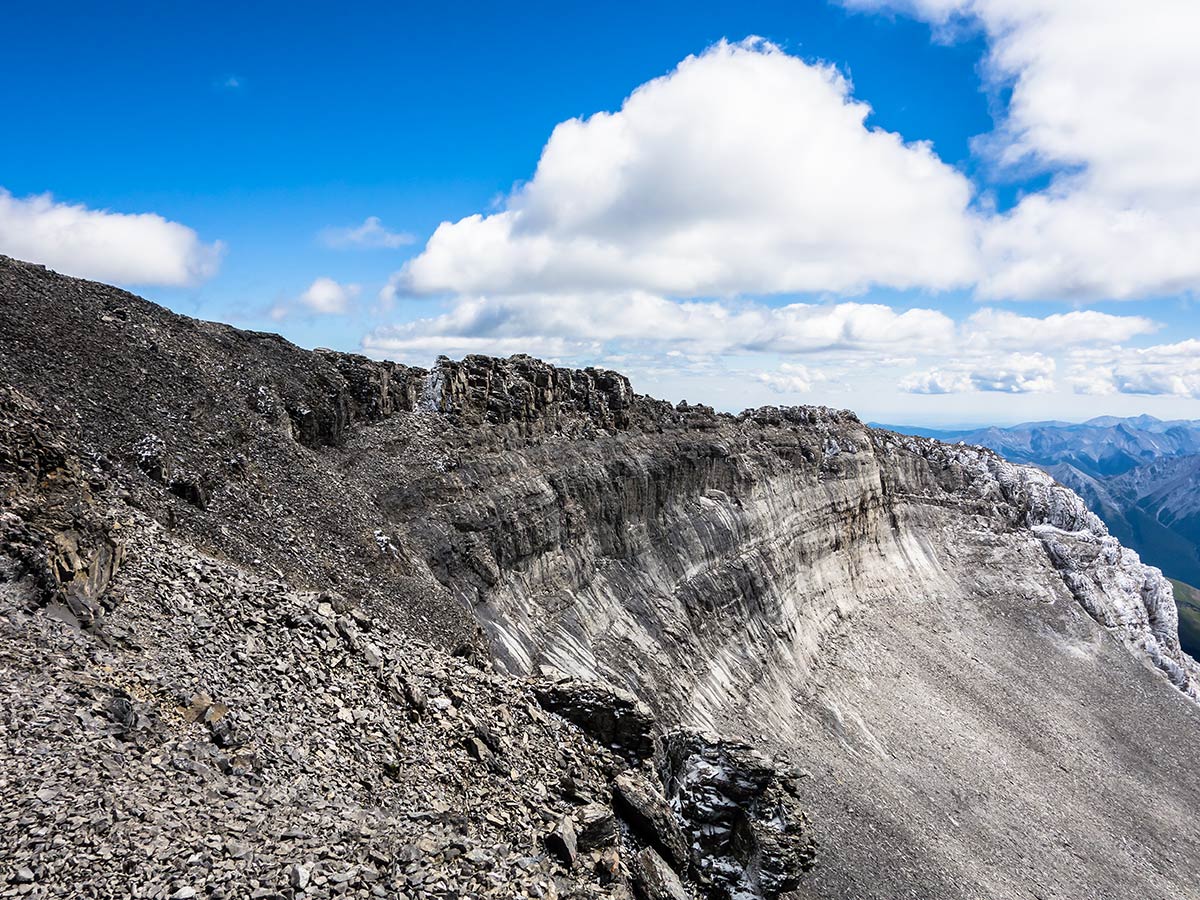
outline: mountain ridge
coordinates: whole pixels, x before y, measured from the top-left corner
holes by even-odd
[[[293,347],[282,340],[180,318],[116,289],[0,259],[0,374],[13,392],[4,425],[22,476],[5,487],[18,502],[4,548],[5,687],[26,722],[59,721],[41,696],[75,709],[22,660],[68,660],[91,675],[84,732],[62,725],[49,760],[60,762],[83,743],[140,808],[159,802],[135,778],[165,754],[192,774],[146,774],[157,791],[215,784],[236,807],[276,797],[259,860],[223,850],[196,871],[197,883],[227,887],[251,876],[262,890],[324,896],[343,883],[367,897],[374,883],[411,894],[462,883],[504,895],[487,870],[544,895],[703,897],[981,897],[1036,891],[1073,896],[1186,895],[1200,860],[1200,838],[1180,828],[1200,805],[1196,768],[1163,748],[1188,746],[1199,723],[1195,663],[1180,651],[1169,584],[1114,540],[1081,501],[1045,475],[985,451],[867,429],[852,413],[818,408],[761,408],[735,416],[639,396],[615,372],[561,369],[530,358],[441,360],[430,370]],[[20,815],[72,815],[69,799],[22,778],[9,785],[17,818],[4,820],[33,878],[55,876],[54,860],[16,830]],[[130,861],[142,819],[122,807],[100,833],[88,822],[64,830],[71,847],[99,840],[119,865]],[[329,817],[378,820],[397,840],[347,835],[289,805],[325,791]],[[597,849],[564,851],[594,816],[616,816],[620,834]],[[170,896],[182,863],[164,856],[146,874]],[[569,759],[519,737],[545,727],[570,745]],[[633,766],[613,755],[630,730],[651,757]],[[636,816],[628,798],[660,798],[675,811]],[[223,832],[229,821],[197,796],[198,822]],[[681,857],[674,829],[707,836]],[[509,810],[507,824],[488,823],[488,804]],[[305,845],[290,837],[300,821],[318,838]],[[765,812],[789,809],[782,832]],[[425,810],[422,790],[450,809]],[[812,871],[807,840],[822,846]],[[92,877],[119,879],[105,862]],[[698,802],[711,789],[726,807]],[[173,830],[180,846],[200,837]]]
[[[1200,580],[1200,434],[1200,423],[1189,420],[1162,421],[1150,415],[1125,418],[1103,416],[1080,423],[1028,423],[1009,427],[950,432],[917,428],[901,428],[906,433],[923,434],[954,442],[986,446],[1015,461],[1037,465],[1083,496],[1119,539],[1169,575],[1193,583]],[[1200,647],[1190,644],[1196,653]]]

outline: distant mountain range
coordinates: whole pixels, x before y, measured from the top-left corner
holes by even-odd
[[[991,448],[1013,461],[1024,462],[1046,467],[1065,464],[1088,476],[1103,478],[1124,474],[1137,467],[1163,459],[1200,454],[1200,420],[1160,420],[1152,416],[1145,415],[1131,418],[1100,417],[1078,424],[1054,421],[1026,423],[1008,427],[992,427],[970,430],[936,430],[910,426],[880,425],[901,433],[924,435],[950,442],[962,442]]]
[[[1090,475],[1067,462],[1043,467],[1061,483],[1075,490],[1106,523],[1116,537],[1139,552],[1147,562],[1157,566],[1170,576],[1192,584],[1200,583],[1200,455],[1161,458],[1110,477]]]
[[[1013,461],[1037,465],[1077,492],[1106,523],[1116,537],[1170,577],[1191,585],[1200,585],[1200,420],[1162,420],[1146,415],[1129,418],[1103,416],[1078,424],[1054,421],[967,430],[939,430],[908,426],[880,425],[893,431],[988,447]],[[1191,630],[1192,654],[1200,650],[1200,629]],[[1191,611],[1194,621],[1200,609],[1194,602]]]

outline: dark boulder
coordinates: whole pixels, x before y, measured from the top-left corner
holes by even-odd
[[[705,865],[693,867],[696,877],[708,887],[732,895],[772,900],[799,886],[801,876],[814,865],[816,850],[805,816],[772,762],[747,744],[707,738],[688,731],[672,732],[665,737],[669,792],[678,806],[687,838],[697,858],[705,859]]]
[[[632,694],[600,682],[567,679],[539,684],[533,689],[539,702],[546,709],[572,722],[596,740],[617,750],[628,758],[638,761],[653,758],[659,747],[658,729],[655,717],[648,707]]]

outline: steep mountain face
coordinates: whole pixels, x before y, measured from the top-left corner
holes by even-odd
[[[1159,523],[1200,546],[1200,455],[1162,459],[1136,468],[1109,483],[1110,492],[1128,503],[1152,512]]]
[[[1140,553],[1147,561],[1184,580],[1200,581],[1200,455],[1168,458],[1148,463],[1111,478],[1091,477],[1066,463],[1045,467],[1054,478],[1078,493],[1105,522],[1114,536]]]
[[[1181,646],[1185,648],[1190,647],[1200,648],[1200,590],[1179,581],[1172,580],[1179,620],[1179,631]]]
[[[1091,510],[1101,517],[1115,537],[1171,576],[1193,583],[1200,580],[1200,422],[1189,420],[1163,421],[1149,415],[1129,418],[1099,417],[1080,424],[1049,422],[967,431],[942,431],[906,428],[901,431],[989,448],[1013,461],[1038,465],[1083,497]],[[1200,647],[1190,645],[1192,652],[1200,652]]]
[[[1200,865],[1200,776],[1190,754],[1200,722],[1200,667],[1180,649],[1171,585],[1116,541],[1080,499],[1047,476],[986,451],[868,428],[846,411],[765,408],[733,416],[641,397],[615,372],[559,369],[529,358],[441,360],[429,371],[290,346],[276,338],[179,318],[123,292],[0,261],[6,491],[3,652],[7,750],[27,768],[6,783],[13,810],[0,818],[15,856],[13,884],[62,885],[61,851],[29,824],[53,820],[68,848],[98,848],[98,892],[144,878],[147,896],[189,896],[195,884],[227,896],[399,892],[401,896],[884,897],[1190,897]],[[77,812],[73,796],[103,796],[104,818]],[[153,814],[172,795],[186,814]]]
[[[822,409],[756,410],[736,418],[690,409],[663,416],[679,430],[527,446],[503,436],[488,452],[460,456],[426,480],[409,479],[400,492],[380,498],[386,513],[421,545],[437,576],[487,624],[500,663],[517,672],[545,663],[573,672],[628,679],[698,725],[712,726],[728,704],[732,684],[755,683],[758,696],[768,696],[764,679],[781,678],[756,719],[781,706],[837,624],[891,593],[920,597],[943,591],[946,579],[966,585],[979,578],[974,535],[965,541],[951,534],[965,518],[985,522],[996,538],[1020,528],[1052,552],[1046,557],[1069,582],[1075,569],[1100,578],[1079,556],[1102,556],[1135,584],[1128,590],[1105,586],[1097,603],[1075,590],[1078,601],[1108,624],[1132,615],[1141,623],[1132,637],[1186,690],[1194,692],[1175,641],[1169,589],[1159,575],[1119,548],[1081,501],[1037,471],[1010,465],[989,453],[867,430],[852,415]],[[529,374],[502,362],[468,360],[488,367],[488,390],[504,396],[519,389]],[[1062,548],[1059,531],[1090,547],[1070,554]]]

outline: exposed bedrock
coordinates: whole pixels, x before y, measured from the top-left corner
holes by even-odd
[[[1076,496],[1033,469],[1010,465],[986,451],[872,431],[847,413],[810,409],[707,418],[708,428],[603,434],[590,440],[537,442],[463,455],[425,481],[382,492],[382,508],[422,544],[434,574],[484,622],[500,662],[516,672],[543,664],[625,685],[692,725],[710,727],[749,693],[771,710],[793,693],[826,645],[858,611],[883,603],[975,594],[990,578],[978,569],[980,553],[1012,552],[1019,558],[1004,575],[1009,593],[1022,602],[1066,602],[1073,595],[1094,618],[1195,698],[1196,667],[1179,650],[1169,590],[1161,576],[1115,542]]]
[[[873,431],[849,414],[822,409],[758,410],[732,418],[699,408],[656,408],[657,427],[617,428],[578,412],[570,440],[494,417],[473,430],[472,446],[402,485],[381,484],[380,506],[424,554],[435,576],[483,622],[499,664],[519,673],[543,666],[620,685],[647,701],[663,719],[768,747],[813,773],[798,788],[827,854],[803,888],[815,896],[1003,897],[1024,895],[1122,897],[1148,888],[1173,896],[1200,860],[1198,775],[1188,761],[1197,725],[1197,664],[1180,651],[1169,593],[1160,574],[1116,543],[1076,496],[1036,470],[1012,465],[986,450]],[[452,427],[446,445],[463,446]]]

